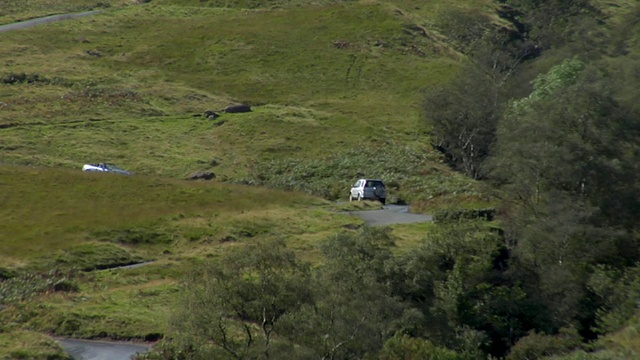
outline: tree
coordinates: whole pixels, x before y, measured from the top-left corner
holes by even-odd
[[[445,154],[450,164],[472,178],[481,178],[480,166],[494,140],[498,111],[493,105],[495,101],[495,89],[492,82],[481,72],[471,66],[463,70],[464,71],[447,85],[425,91],[423,111],[425,117],[433,128],[434,146]]]
[[[522,40],[512,38],[509,33],[499,29],[490,23],[489,19],[452,11],[448,17],[454,19],[462,19],[462,24],[471,24],[477,33],[469,33],[465,31],[454,31],[454,35],[458,37],[456,44],[466,56],[460,71],[449,83],[424,91],[423,116],[432,128],[434,139],[434,146],[446,155],[450,164],[467,175],[475,179],[483,177],[481,164],[487,157],[496,137],[496,128],[502,113],[503,106],[510,96],[506,93],[507,83],[521,62],[531,55],[532,48]],[[452,19],[444,24],[455,23]],[[461,26],[447,25],[456,29]]]
[[[522,279],[526,293],[544,305],[551,315],[552,332],[567,326],[575,326],[583,336],[591,336],[596,307],[591,302],[592,295],[586,286],[590,267],[600,264],[630,264],[638,259],[638,245],[633,235],[640,205],[639,176],[635,159],[640,149],[637,144],[640,120],[631,108],[621,102],[606,67],[586,64],[576,59],[568,59],[537,78],[531,95],[512,103],[499,127],[497,145],[488,163],[489,176],[505,190],[509,210],[505,219],[506,233],[513,256],[512,268],[517,277]]]
[[[439,225],[430,230],[421,247],[406,255],[401,261],[405,283],[398,282],[394,292],[424,313],[424,324],[409,335],[429,338],[436,346],[445,346],[465,355],[467,359],[486,358],[487,352],[495,356],[503,356],[511,345],[533,327],[538,318],[539,309],[527,299],[526,294],[517,283],[509,277],[507,265],[508,255],[502,238],[478,222],[461,222]]]
[[[505,0],[506,4],[516,9],[518,13],[517,20],[524,25],[523,32],[542,50],[557,49],[573,42],[585,41],[593,32],[594,27],[592,20],[598,17],[599,13],[596,7],[592,5],[590,0]],[[592,51],[596,46],[591,46]]]
[[[272,340],[281,318],[286,314],[300,308],[303,304],[312,302],[309,267],[297,260],[293,252],[287,249],[281,240],[250,245],[232,250],[218,261],[204,264],[193,272],[183,288],[185,295],[183,306],[174,319],[175,328],[185,344],[184,348],[195,349],[195,358],[209,358],[215,354],[220,357],[220,349],[229,357],[237,359],[258,358],[269,358],[273,347]]]
[[[383,346],[386,340],[392,336],[402,318],[404,308],[401,303],[391,296],[386,281],[386,268],[392,259],[390,248],[393,244],[386,229],[367,228],[356,234],[344,233],[336,235],[321,246],[326,261],[317,270],[314,277],[315,303],[302,306],[298,311],[290,313],[286,316],[287,329],[286,335],[307,349],[310,358],[325,359],[361,359],[377,353]]]

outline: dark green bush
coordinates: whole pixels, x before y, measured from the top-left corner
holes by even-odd
[[[433,218],[435,222],[448,222],[464,220],[469,220],[482,219],[488,221],[492,221],[495,216],[495,209],[491,208],[485,209],[453,209],[443,210],[439,211],[434,214]]]
[[[16,276],[16,272],[10,269],[0,267],[0,281],[12,278]]]
[[[555,355],[560,355],[569,353],[579,348],[582,342],[582,338],[574,328],[561,330],[560,334],[554,335],[539,334],[534,332],[523,338],[518,341],[509,354],[506,359],[509,360],[531,360],[540,359]]]
[[[29,74],[22,72],[24,73],[14,73],[8,74],[0,78],[0,83],[8,84],[31,83],[36,83],[49,84],[52,82],[49,79],[36,73],[34,74]]]

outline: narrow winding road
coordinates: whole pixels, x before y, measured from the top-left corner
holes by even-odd
[[[132,358],[135,354],[146,352],[149,348],[148,346],[124,343],[108,342],[71,339],[59,339],[58,341],[65,351],[71,355],[75,360],[127,360]]]
[[[54,22],[56,21],[72,19],[97,14],[101,12],[101,10],[95,10],[79,13],[64,14],[47,16],[48,17],[37,18],[20,22],[9,24],[4,25],[0,25],[0,32],[4,32],[14,30],[18,30],[32,27],[43,24]]]
[[[356,216],[364,220],[369,226],[382,226],[396,224],[402,224],[424,222],[428,222],[432,221],[432,216],[428,215],[410,213],[410,207],[406,205],[386,205],[380,210],[358,211],[352,211],[348,212],[351,216]]]

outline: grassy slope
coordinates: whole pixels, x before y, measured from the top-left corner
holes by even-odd
[[[172,169],[178,161],[193,169],[199,166],[184,153],[200,153],[205,160],[220,156],[223,173],[233,162],[242,164],[257,157],[292,156],[316,156],[374,137],[403,139],[418,130],[418,112],[419,88],[446,80],[454,63],[446,58],[425,58],[407,53],[410,42],[431,46],[422,39],[403,33],[403,19],[376,5],[336,5],[321,8],[277,10],[270,12],[151,6],[128,7],[70,24],[60,23],[8,34],[2,38],[3,46],[11,50],[2,55],[8,73],[38,73],[49,78],[63,78],[64,85],[18,85],[1,87],[4,109],[0,114],[0,123],[31,123],[48,124],[93,119],[85,133],[77,123],[73,128],[13,129],[4,131],[3,146],[12,150],[2,156],[9,163],[38,163],[72,166],[91,156],[92,149],[99,154],[111,147],[113,154],[106,154],[141,172],[158,172],[170,176],[183,175],[184,169]],[[190,116],[211,109],[219,109],[236,102],[248,102],[259,107],[260,114],[226,116],[227,123],[219,128],[205,125]],[[337,49],[331,45],[336,40],[349,42],[348,49]],[[88,56],[84,50],[98,50],[103,57]],[[168,137],[184,135],[189,137],[175,139],[168,149]],[[138,166],[141,159],[154,160],[152,164]],[[157,121],[168,121],[157,128],[153,125]],[[388,43],[390,48],[379,47],[376,43]],[[174,116],[172,121],[156,115]]]
[[[213,169],[221,180],[246,178],[255,162],[283,159],[318,159],[367,144],[378,146],[383,139],[415,144],[423,152],[419,115],[419,88],[442,82],[455,70],[455,61],[443,55],[441,45],[405,29],[412,20],[387,5],[368,3],[281,8],[268,11],[171,6],[158,1],[142,6],[112,7],[100,15],[3,34],[0,40],[3,76],[22,73],[38,74],[48,80],[29,84],[0,85],[0,125],[9,126],[0,130],[0,163],[37,167],[0,167],[0,182],[5,189],[0,219],[3,248],[0,267],[86,266],[86,262],[107,263],[116,259],[154,259],[158,262],[142,269],[73,274],[72,280],[79,285],[78,291],[35,294],[18,303],[7,300],[10,309],[0,313],[4,332],[23,334],[21,329],[78,337],[146,338],[165,331],[180,277],[195,259],[217,256],[225,247],[282,236],[305,260],[315,261],[316,243],[345,225],[359,221],[326,211],[327,203],[297,194],[213,183],[190,183],[162,178],[181,178],[193,171],[211,169],[212,159],[220,164]],[[133,178],[79,173],[81,163],[109,160],[138,173]],[[225,114],[216,123],[192,115],[246,101],[256,110],[248,114]],[[419,226],[397,229],[399,244],[408,245],[419,239]],[[35,6],[13,16],[32,17],[39,9]],[[428,57],[414,52],[415,47],[424,48]],[[347,45],[343,48],[334,47],[336,40]],[[60,7],[43,15],[68,9]]]
[[[0,42],[7,50],[0,58],[6,64],[5,75],[24,73],[41,76],[47,80],[28,84],[0,85],[0,126],[5,126],[0,139],[0,163],[78,168],[84,162],[113,161],[138,173],[182,178],[193,171],[212,170],[224,181],[257,183],[275,169],[264,166],[265,162],[276,161],[273,168],[281,168],[291,161],[301,162],[292,170],[319,167],[331,175],[318,179],[304,172],[291,175],[303,190],[330,188],[330,197],[340,194],[360,175],[383,177],[400,185],[402,198],[424,200],[448,194],[467,194],[474,198],[478,192],[469,181],[439,165],[438,155],[432,152],[420,114],[420,89],[445,82],[457,69],[456,61],[433,28],[425,35],[414,26],[429,26],[443,9],[440,3],[423,4],[413,1],[383,2],[360,2],[287,7],[281,6],[268,10],[224,9],[211,7],[165,5],[160,1],[138,6],[112,7],[102,15],[5,34]],[[399,152],[386,163],[353,157],[359,147],[369,147],[369,153],[394,153],[400,143],[427,158],[407,165],[400,173],[387,171],[391,163],[406,162]],[[225,114],[216,122],[192,116],[240,102],[250,102],[255,111],[248,114]],[[450,6],[484,7],[489,1],[469,3],[461,1]],[[304,189],[304,183],[316,181],[313,186]],[[279,178],[267,183],[286,183]]]
[[[179,293],[178,281],[195,262],[219,256],[228,246],[240,246],[248,241],[282,238],[306,260],[313,261],[317,255],[316,243],[346,225],[358,225],[359,220],[333,211],[334,206],[326,201],[298,193],[211,182],[191,182],[144,176],[125,177],[116,175],[83,173],[76,170],[29,167],[1,166],[0,183],[3,189],[0,228],[3,252],[0,256],[0,269],[13,269],[17,274],[54,269],[79,287],[75,290],[36,291],[39,281],[19,279],[13,288],[0,285],[0,333],[12,334],[0,338],[10,344],[5,351],[19,351],[29,330],[49,334],[87,338],[152,339],[165,332],[171,309]],[[128,270],[77,271],[85,267],[124,263],[135,260],[155,260],[153,264],[141,268]],[[0,351],[0,359],[9,353]]]
[[[3,188],[0,233],[3,248],[0,267],[50,263],[86,245],[100,250],[107,239],[125,239],[112,245],[138,258],[159,260],[155,265],[135,270],[79,274],[79,292],[39,295],[10,312],[2,311],[4,331],[13,334],[23,329],[85,337],[107,336],[141,338],[164,329],[180,276],[194,259],[217,256],[224,247],[272,237],[283,237],[308,260],[314,260],[315,242],[354,220],[325,211],[328,203],[299,194],[209,183],[188,183],[164,178],[180,178],[196,170],[214,170],[220,179],[232,181],[248,177],[256,164],[282,159],[323,161],[365,145],[383,149],[391,139],[426,154],[411,179],[405,179],[402,187],[431,196],[433,186],[444,203],[447,193],[467,192],[471,185],[442,166],[426,145],[429,141],[419,116],[420,89],[444,82],[456,71],[456,56],[449,51],[432,25],[449,6],[491,12],[491,1],[362,1],[336,4],[321,0],[310,6],[304,1],[280,1],[262,9],[216,8],[217,2],[159,0],[137,6],[135,1],[102,1],[113,5],[101,15],[4,34],[0,39],[0,62],[4,64],[0,77],[24,72],[43,76],[48,80],[29,84],[0,85],[0,136],[0,163],[54,168],[0,166],[0,183]],[[94,2],[79,1],[9,1],[0,16],[0,23],[55,13],[88,10]],[[134,177],[111,177],[77,172],[83,162],[111,160],[140,174]],[[240,102],[250,102],[255,111],[248,114],[226,114],[214,122],[192,115]],[[396,229],[399,245],[413,245],[429,225],[413,225]],[[132,244],[136,236],[150,239],[150,243]],[[427,29],[427,37],[411,26],[417,24]]]

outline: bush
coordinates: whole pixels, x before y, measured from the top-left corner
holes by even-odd
[[[582,341],[581,337],[574,328],[560,330],[560,334],[554,335],[539,334],[534,332],[525,337],[521,338],[511,350],[506,360],[528,360],[541,359],[549,356],[566,354],[576,350],[580,346]]]
[[[435,222],[450,222],[464,220],[473,220],[480,219],[488,221],[493,221],[495,214],[495,208],[487,208],[485,209],[455,209],[443,210],[439,211],[434,214],[433,218]]]
[[[436,346],[428,340],[419,338],[413,338],[406,335],[395,335],[385,343],[384,347],[380,355],[380,360],[395,360],[418,359],[445,360],[461,360],[464,358],[452,350]]]
[[[6,280],[15,277],[16,275],[15,271],[6,268],[0,267],[0,280]]]
[[[45,77],[38,74],[29,74],[22,72],[24,73],[12,73],[4,76],[0,79],[0,83],[8,84],[31,83],[37,83],[48,84],[52,82]]]

